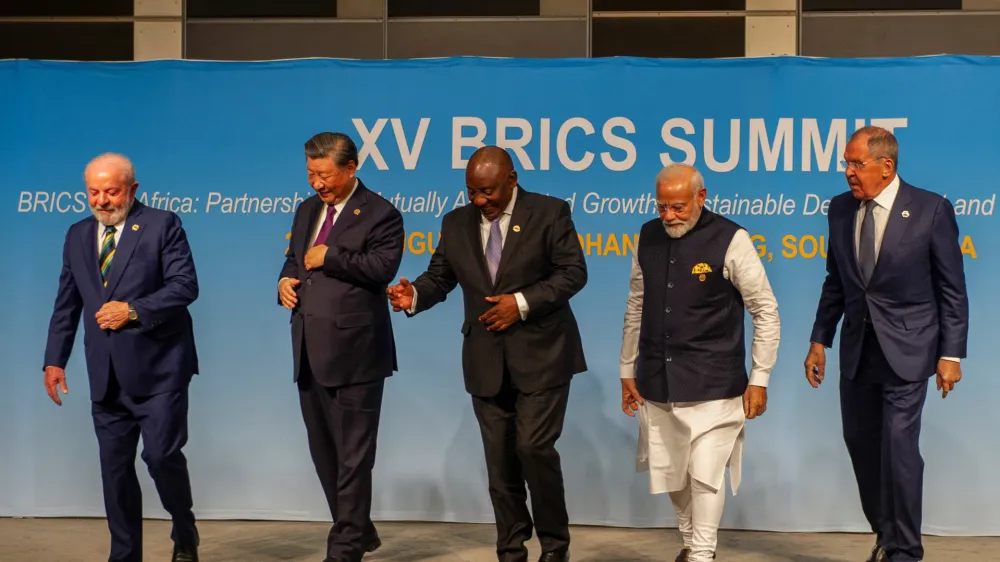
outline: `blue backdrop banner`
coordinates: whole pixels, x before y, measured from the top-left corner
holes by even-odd
[[[89,159],[105,151],[125,152],[136,164],[141,202],[179,213],[189,234],[201,282],[200,298],[192,308],[202,369],[191,388],[189,460],[197,515],[203,518],[329,519],[309,454],[292,375],[288,314],[274,300],[293,210],[309,194],[302,143],[324,129],[349,133],[361,148],[359,177],[404,212],[407,252],[399,273],[413,279],[426,268],[444,213],[466,203],[463,165],[476,146],[496,143],[511,150],[524,188],[569,200],[591,272],[588,287],[572,301],[580,322],[590,370],[574,379],[561,450],[571,521],[581,524],[660,526],[675,524],[668,497],[649,495],[647,474],[635,474],[637,422],[621,413],[618,361],[631,255],[640,225],[654,216],[654,177],[668,162],[692,163],[704,172],[709,193],[708,207],[743,224],[753,235],[779,300],[783,335],[766,415],[749,423],[741,493],[727,503],[724,527],[804,531],[867,531],[841,431],[835,352],[826,384],[816,391],[805,382],[802,365],[823,277],[829,199],[847,188],[840,162],[849,133],[868,123],[893,129],[901,143],[900,174],[909,183],[947,195],[954,203],[960,227],[972,312],[968,360],[963,362],[964,379],[946,401],[932,391],[927,399],[921,444],[926,464],[925,531],[946,534],[1000,534],[995,504],[1000,485],[990,474],[1000,461],[996,435],[1000,384],[988,351],[1000,302],[990,285],[1000,272],[995,212],[1000,142],[1000,60],[965,56],[857,61],[784,58],[699,61],[629,59],[571,60],[454,59],[370,62],[319,60],[240,63],[165,61],[125,64],[0,61],[0,225],[9,250],[0,285],[7,299],[0,322],[0,516],[103,516],[97,445],[91,422],[81,332],[67,370],[70,392],[59,409],[45,396],[42,357],[67,227],[89,214],[81,173]],[[481,439],[460,372],[461,299],[457,295],[418,318],[393,317],[401,371],[387,383],[375,478],[374,518],[492,522]],[[147,516],[165,517],[140,460]]]

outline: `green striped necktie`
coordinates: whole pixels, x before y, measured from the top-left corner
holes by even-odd
[[[103,240],[99,257],[99,265],[105,288],[107,285],[107,281],[115,251],[115,240],[114,236],[117,229],[113,226],[107,226]]]

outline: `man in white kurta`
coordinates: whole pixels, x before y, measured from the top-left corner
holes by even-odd
[[[621,353],[622,407],[626,414],[641,418],[636,470],[649,470],[651,494],[669,493],[685,545],[676,562],[713,561],[725,497],[725,468],[729,466],[731,491],[735,496],[740,484],[742,448],[745,422],[765,412],[768,380],[776,359],[780,331],[777,304],[762,264],[746,229],[703,208],[706,194],[701,175],[692,167],[676,164],[666,167],[657,177],[657,205],[660,217],[644,225],[633,258]],[[750,376],[745,367],[744,310],[751,315],[754,328]]]

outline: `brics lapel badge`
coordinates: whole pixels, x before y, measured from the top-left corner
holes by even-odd
[[[138,224],[133,224],[132,226],[132,230],[134,231],[138,231],[140,227],[139,226]]]
[[[360,215],[360,209],[355,209],[353,212],[354,215],[356,216]]]
[[[699,282],[704,282],[706,279],[706,274],[712,272],[711,267],[707,263],[701,262],[703,263],[699,263],[692,268],[692,275],[698,275]]]
[[[910,214],[908,210],[903,210],[901,214],[902,217],[905,218],[909,217]]]
[[[516,232],[520,232],[520,230],[521,230],[519,225],[515,225],[512,227],[512,231],[516,233]]]

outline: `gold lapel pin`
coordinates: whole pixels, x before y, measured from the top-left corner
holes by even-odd
[[[521,230],[519,225],[514,225],[512,228],[513,232],[520,232],[520,230]]]
[[[354,211],[354,215],[356,216],[360,215],[360,209],[355,209]]]
[[[910,214],[908,210],[903,210],[901,214],[901,216],[905,218],[909,217]]]
[[[138,231],[139,229],[139,225],[137,224],[133,224],[132,226],[132,230],[134,231]]]

